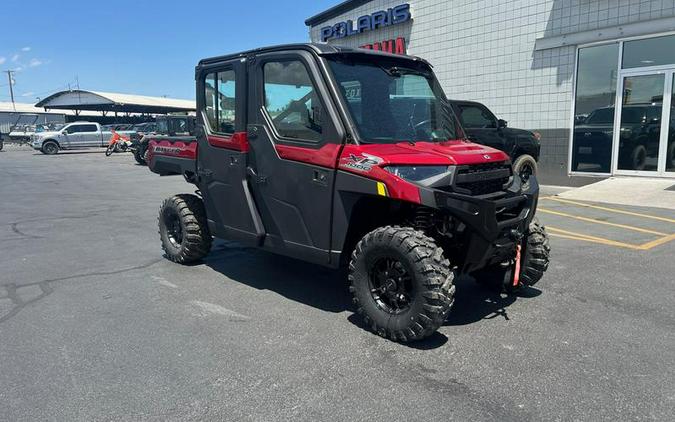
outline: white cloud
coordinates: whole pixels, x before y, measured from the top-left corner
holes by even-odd
[[[28,65],[30,67],[36,67],[42,65],[43,63],[41,60],[34,58],[32,59],[31,59]]]
[[[5,57],[0,56],[0,64],[1,64],[5,63],[6,59]]]
[[[20,95],[23,97],[29,97],[34,95],[34,93],[32,92],[27,92]]]
[[[23,69],[23,67],[21,66],[17,66],[17,67],[13,69],[13,71],[18,72],[22,71]]]
[[[24,47],[20,50],[26,52],[27,52],[31,50],[31,47],[27,46],[28,47]]]
[[[20,56],[19,54],[14,54],[11,59],[12,62],[17,62]]]

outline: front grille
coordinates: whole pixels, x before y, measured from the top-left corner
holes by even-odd
[[[512,174],[511,165],[507,162],[498,162],[494,163],[489,163],[466,166],[459,166],[454,184],[454,190],[459,193],[463,193],[475,196],[486,195],[502,191],[504,190],[504,186],[509,183]]]

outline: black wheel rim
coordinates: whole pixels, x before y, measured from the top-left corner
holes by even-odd
[[[167,233],[167,237],[170,242],[173,246],[177,248],[181,246],[183,238],[183,232],[181,222],[177,212],[170,210],[166,210],[164,217],[164,222],[166,227]]]
[[[53,154],[55,151],[55,145],[51,143],[48,143],[45,147],[46,152],[49,154]]]
[[[398,314],[404,312],[410,308],[413,297],[413,290],[412,277],[404,264],[395,258],[383,257],[374,261],[369,274],[370,290],[372,296],[374,300],[381,309],[391,314]]]
[[[519,175],[520,175],[521,179],[523,182],[527,182],[533,174],[534,170],[531,164],[527,163],[525,163],[521,168]]]

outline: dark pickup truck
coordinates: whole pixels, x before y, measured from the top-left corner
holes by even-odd
[[[450,100],[452,107],[468,137],[471,141],[504,151],[510,156],[513,163],[514,172],[526,177],[537,173],[537,163],[540,153],[540,137],[538,133],[525,130],[507,127],[507,121],[499,119],[482,103],[472,101]]]

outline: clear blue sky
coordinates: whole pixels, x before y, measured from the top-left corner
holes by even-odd
[[[221,0],[166,1],[122,0],[59,0],[2,0],[2,21],[0,25],[0,70],[19,69],[15,76],[15,101],[35,103],[38,96],[43,98],[52,92],[75,85],[77,75],[81,89],[117,92],[190,99],[194,98],[194,65],[202,58],[274,44],[308,41],[308,31],[304,23],[305,19],[336,4],[342,0],[304,0],[288,1],[254,0],[233,1]],[[10,101],[6,74],[0,74],[0,101]]]

